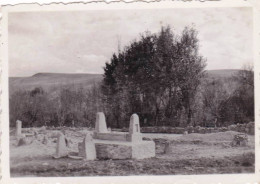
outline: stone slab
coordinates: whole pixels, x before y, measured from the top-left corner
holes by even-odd
[[[93,137],[95,139],[105,140],[116,141],[122,141],[133,142],[142,141],[142,134],[136,134],[122,133],[124,132],[118,133],[120,132],[102,133],[94,132]]]
[[[155,143],[152,141],[142,141],[137,144],[133,144],[132,151],[132,158],[135,159],[143,159],[148,158],[155,157]]]
[[[127,133],[102,133],[94,132],[93,137],[95,139],[105,140],[118,141],[127,141]]]
[[[142,137],[143,137],[141,133],[136,134],[138,133],[134,134],[128,134],[127,137],[127,141],[132,142],[138,142],[142,141]]]
[[[139,159],[150,158],[155,156],[155,144],[153,141],[149,141],[129,142],[116,141],[100,140],[94,140],[96,149],[97,157],[99,159]]]
[[[89,140],[85,138],[84,139],[82,143],[81,141],[78,145],[79,152],[78,155],[79,157],[83,157],[86,160],[95,160],[96,158],[96,151],[95,144],[92,139],[91,137],[91,140]]]

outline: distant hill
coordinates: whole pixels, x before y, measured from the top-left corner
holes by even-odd
[[[68,86],[73,86],[78,87],[89,88],[95,83],[97,83],[101,81],[103,77],[102,74],[77,74],[57,73],[38,73],[30,77],[10,77],[9,80],[9,86],[10,94],[11,94],[16,91],[21,90],[31,90],[35,88],[36,87],[41,87],[46,91],[55,91],[56,89]]]
[[[212,78],[225,78],[230,77],[237,73],[239,70],[240,69],[221,69],[219,70],[209,70],[205,71],[207,72],[209,77]]]
[[[81,87],[89,89],[94,83],[98,83],[102,81],[103,75],[101,74],[78,74],[58,73],[38,73],[34,75],[29,77],[10,77],[9,80],[9,84],[10,94],[11,94],[16,91],[21,90],[31,90],[35,88],[36,87],[41,87],[46,91],[54,91],[58,89],[63,87],[70,86]],[[208,73],[208,77],[213,78],[222,78],[229,77],[235,74],[235,73],[240,70],[207,70],[206,72]]]

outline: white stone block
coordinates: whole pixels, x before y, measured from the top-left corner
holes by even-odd
[[[54,158],[59,158],[64,157],[68,155],[68,151],[66,146],[65,137],[63,134],[59,134],[56,147],[56,155],[55,153]]]
[[[140,133],[140,129],[139,118],[137,114],[133,114],[130,119],[129,132],[129,134],[138,134]]]
[[[143,159],[148,158],[155,157],[155,145],[154,141],[143,141],[139,142],[135,144],[133,142],[132,151],[132,158],[135,159]]]
[[[86,160],[95,160],[96,158],[96,152],[95,143],[94,143],[92,138],[90,134],[87,134],[82,143],[79,143],[79,156],[84,158]]]
[[[106,133],[108,132],[106,123],[105,116],[103,112],[98,112],[96,115],[95,130],[96,132],[101,133]]]
[[[20,136],[22,133],[22,122],[19,120],[17,120],[16,123],[16,136]]]
[[[97,156],[98,159],[139,159],[150,158],[155,156],[155,144],[153,141],[149,141],[129,142],[115,141],[97,140],[93,140],[95,141]]]

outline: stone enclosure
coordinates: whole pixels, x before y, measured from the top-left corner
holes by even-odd
[[[95,127],[95,131],[93,135],[94,140],[96,147],[97,154],[97,158],[104,159],[140,159],[154,157],[155,155],[155,143],[152,141],[142,141],[142,135],[140,131],[139,117],[135,114],[132,115],[130,119],[129,132],[125,133],[126,132],[108,132],[106,125],[105,118],[103,113],[97,113],[97,115]]]
[[[232,130],[240,133],[234,137],[234,139],[231,144],[233,146],[240,146],[247,145],[248,140],[246,134],[240,134],[245,132],[248,134],[254,134],[254,123],[232,125],[228,127],[213,128],[193,127],[182,128],[164,127],[144,127],[140,128],[139,118],[137,114],[133,114],[130,119],[129,128],[125,129],[121,132],[114,132],[108,129],[107,126],[104,113],[98,112],[96,115],[96,119],[94,132],[89,132],[85,133],[83,141],[76,144],[78,148],[73,154],[68,152],[69,139],[65,136],[64,132],[58,131],[52,132],[51,138],[56,138],[56,152],[53,156],[53,158],[69,157],[76,159],[94,160],[99,159],[141,159],[155,157],[155,145],[154,141],[148,140],[143,140],[143,136],[141,132],[170,133],[177,133],[186,135],[190,133],[207,133],[222,132]],[[37,138],[37,133],[25,133],[22,127],[22,122],[17,119],[15,134],[18,141],[18,146],[29,144],[32,142],[32,139],[35,135]],[[48,144],[48,136],[44,135],[42,142],[42,144]],[[46,131],[46,128],[41,130],[42,131]]]
[[[133,114],[130,119],[129,130],[128,132],[112,132],[108,130],[106,122],[104,113],[98,112],[96,115],[95,129],[94,132],[87,132],[84,137],[83,141],[78,143],[78,150],[74,150],[77,152],[68,152],[68,149],[70,140],[66,137],[64,132],[60,131],[53,131],[49,137],[50,138],[56,138],[56,150],[53,156],[54,159],[65,157],[76,159],[92,160],[99,159],[139,159],[150,158],[155,156],[155,145],[154,141],[142,140],[142,134],[140,130],[139,118],[137,114]],[[27,141],[27,137],[31,135],[22,132],[22,122],[17,119],[16,126],[16,130],[15,134],[18,140],[18,146],[32,143]],[[42,144],[48,144],[48,138],[45,134],[42,141]]]

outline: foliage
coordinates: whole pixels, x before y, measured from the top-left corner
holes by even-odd
[[[59,92],[54,94],[45,92],[40,88],[36,88],[31,91],[19,91],[13,94],[10,99],[10,126],[15,126],[16,120],[21,120],[23,123],[23,127],[42,126],[81,126],[94,127],[95,119],[95,115],[97,111],[102,111],[100,100],[100,90],[97,85],[94,84],[91,90],[83,90],[83,88],[75,89],[72,87],[62,88]]]
[[[140,37],[140,40],[134,41],[121,52],[112,56],[110,64],[106,63],[103,85],[103,93],[107,98],[111,111],[115,111],[122,116],[120,120],[112,114],[109,115],[117,122],[126,120],[125,115],[129,115],[133,113],[138,113],[144,122],[149,121],[148,125],[159,125],[159,121],[164,124],[176,126],[180,125],[179,118],[184,117],[183,126],[190,123],[193,115],[193,109],[190,107],[193,101],[198,87],[204,74],[205,60],[198,52],[199,44],[197,37],[197,31],[192,28],[186,27],[180,36],[173,33],[170,27],[162,27],[161,31],[157,34],[152,34],[148,32]],[[112,103],[114,99],[120,98],[121,95],[121,100],[117,101],[119,104]],[[122,102],[126,103],[119,108]],[[116,106],[117,107],[111,107],[110,103]],[[122,108],[126,105],[129,108]]]
[[[250,121],[254,121],[254,71],[251,65],[246,66],[232,77],[228,78],[211,78],[207,76],[204,69],[206,65],[206,59],[199,54],[199,41],[197,37],[197,31],[191,27],[187,27],[182,31],[180,35],[175,34],[170,27],[162,27],[160,32],[156,34],[152,34],[147,32],[140,36],[138,40],[133,41],[121,51],[112,55],[110,62],[105,64],[103,80],[101,84],[97,83],[93,83],[92,88],[88,89],[82,87],[68,86],[52,91],[44,91],[42,88],[38,87],[30,91],[18,91],[10,96],[10,126],[15,126],[15,121],[19,119],[23,122],[23,127],[40,126],[81,126],[94,127],[96,113],[101,111],[105,113],[108,127],[118,128],[127,127],[129,123],[130,116],[134,113],[139,114],[141,126],[168,126],[175,127],[179,126],[183,127],[190,126],[225,126],[236,123],[246,123]]]

